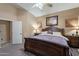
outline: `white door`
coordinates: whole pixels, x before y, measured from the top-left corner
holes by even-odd
[[[12,21],[12,44],[21,44],[22,42],[22,22],[20,21]]]

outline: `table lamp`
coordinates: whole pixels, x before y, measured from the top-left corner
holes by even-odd
[[[78,36],[79,25],[78,27],[77,25],[76,30],[76,35]]]

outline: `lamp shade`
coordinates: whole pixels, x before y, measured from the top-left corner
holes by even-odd
[[[35,24],[32,25],[34,29],[38,29],[40,26],[40,24],[33,23]]]

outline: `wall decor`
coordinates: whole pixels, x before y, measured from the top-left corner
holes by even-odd
[[[69,18],[71,19],[66,19],[65,22],[65,27],[74,27],[78,26],[78,18]]]
[[[53,16],[49,17],[46,17],[46,26],[54,26],[58,25],[58,16]]]

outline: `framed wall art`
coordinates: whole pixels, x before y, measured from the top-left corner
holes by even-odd
[[[74,27],[78,26],[78,18],[69,18],[71,19],[66,19],[65,22],[65,27]]]
[[[49,17],[46,17],[46,26],[53,26],[58,25],[58,16],[53,16]]]

